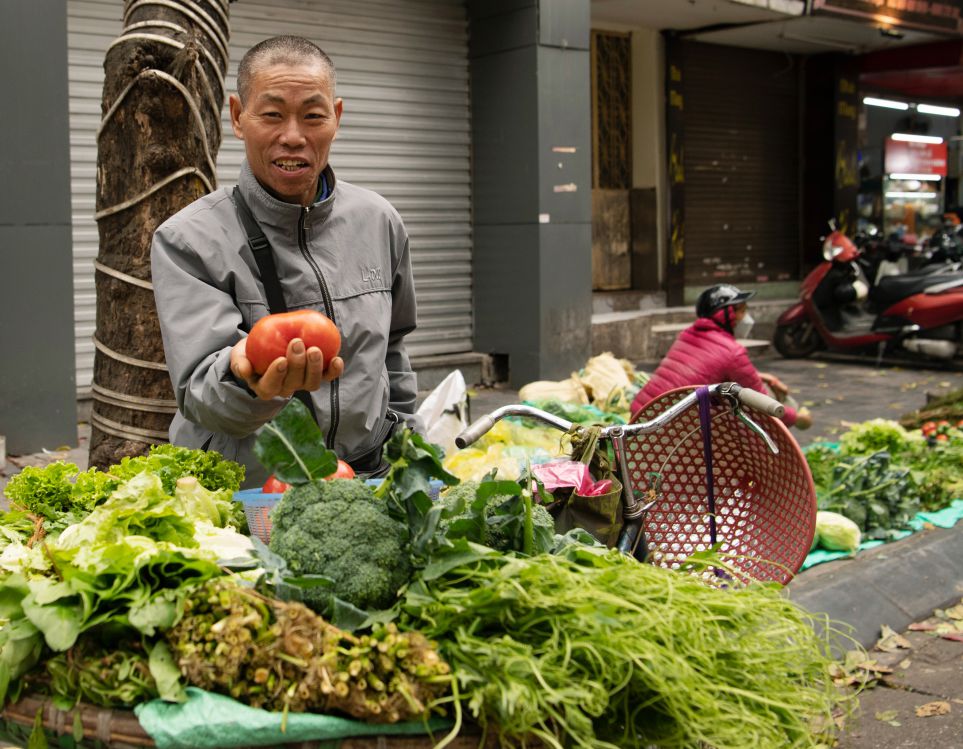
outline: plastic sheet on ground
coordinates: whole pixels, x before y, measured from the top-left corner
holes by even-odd
[[[928,525],[943,528],[951,528],[963,518],[963,500],[954,500],[949,506],[938,511],[918,513],[910,523],[910,529],[902,530],[895,534],[893,540],[898,540],[906,537],[922,529]],[[844,551],[833,551],[822,549],[814,549],[806,558],[800,570],[804,570],[821,563],[854,556],[855,555]],[[860,544],[858,551],[874,548],[890,541],[880,540],[867,540]]]
[[[409,722],[393,724],[373,724],[330,715],[288,713],[283,731],[281,713],[248,707],[228,697],[188,687],[188,701],[180,704],[154,700],[137,706],[134,711],[142,726],[160,749],[213,749],[217,747],[275,746],[306,741],[333,741],[354,736],[422,735],[433,731],[437,738],[451,726],[451,721],[436,718],[426,722]]]

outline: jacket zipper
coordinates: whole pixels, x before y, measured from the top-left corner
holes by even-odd
[[[304,207],[299,218],[298,231],[298,243],[301,254],[313,270],[320,288],[326,315],[337,325],[330,293],[323,274],[320,268],[308,250],[306,238],[305,221],[310,209],[309,207]],[[330,383],[330,399],[331,419],[325,445],[332,450],[337,433],[340,419],[339,400],[339,380],[336,379]]]

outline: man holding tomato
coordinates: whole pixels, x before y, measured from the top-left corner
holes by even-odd
[[[420,429],[415,416],[416,382],[404,345],[404,337],[415,328],[416,312],[407,233],[399,215],[387,201],[371,191],[337,180],[327,160],[344,111],[342,99],[336,97],[334,64],[316,45],[301,37],[276,37],[257,44],[246,53],[238,69],[238,93],[229,97],[233,131],[246,145],[237,190],[221,188],[188,206],[157,228],[152,247],[152,277],[166,357],[179,408],[170,428],[171,443],[214,450],[247,466],[246,487],[263,484],[266,474],[251,453],[256,433],[297,391],[307,392],[327,444],[361,474],[376,474],[382,468],[381,447],[399,421]],[[269,245],[284,302],[294,316],[307,311],[319,311],[333,323],[329,329],[280,327],[274,318],[261,321],[272,343],[255,351],[247,333],[269,313],[269,295],[254,254],[256,244],[242,218],[245,205]],[[340,353],[331,338],[340,334]]]

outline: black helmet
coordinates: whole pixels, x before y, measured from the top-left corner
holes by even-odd
[[[731,284],[723,284],[710,287],[701,292],[696,303],[696,315],[700,318],[709,318],[716,312],[725,307],[737,305],[745,302],[755,295],[756,291],[742,291]]]

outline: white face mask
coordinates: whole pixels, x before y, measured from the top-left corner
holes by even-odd
[[[734,326],[733,331],[734,337],[737,339],[746,339],[748,336],[754,324],[754,320],[750,314],[746,312],[742,319]]]

